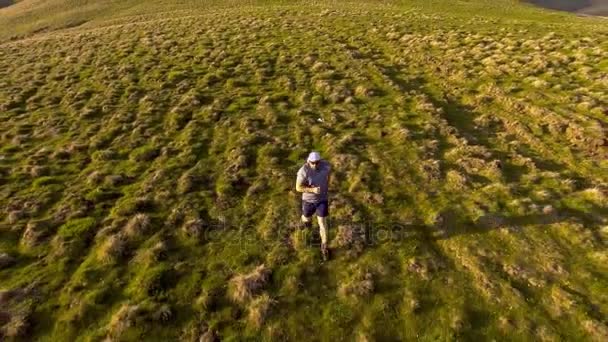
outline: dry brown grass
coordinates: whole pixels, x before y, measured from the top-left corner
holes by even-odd
[[[200,342],[215,342],[219,341],[219,340],[214,331],[210,329],[209,329],[200,335],[200,336],[198,340]]]
[[[151,223],[150,219],[147,214],[142,213],[138,213],[130,219],[124,228],[124,232],[126,237],[130,239],[137,239],[142,237],[147,231],[150,227]]]
[[[14,224],[18,222],[21,218],[25,217],[25,213],[21,210],[11,210],[8,214],[8,223],[10,224]]]
[[[183,225],[181,229],[182,231],[187,237],[195,239],[199,239],[202,235],[204,233],[205,225],[202,219],[198,218],[193,218],[188,220],[183,224]]]
[[[23,338],[26,336],[28,331],[30,327],[30,318],[26,315],[19,314],[11,317],[9,322],[5,324],[2,328],[5,336],[10,339]]]
[[[358,299],[367,297],[373,293],[375,288],[375,285],[372,273],[370,272],[363,272],[358,270],[351,278],[342,283],[338,289],[338,295],[343,298],[351,298]]]
[[[4,290],[0,290],[0,306],[4,307],[8,307],[12,302],[19,301],[23,299],[26,294],[27,296],[28,290],[26,289],[16,288],[18,289]]]
[[[95,170],[97,171],[92,171],[88,176],[87,181],[89,184],[94,185],[100,184],[103,180],[104,179],[104,175],[102,172]]]
[[[356,87],[354,92],[355,96],[362,98],[366,98],[372,96],[374,93],[374,91],[368,87],[361,85],[360,85]]]
[[[152,317],[155,321],[162,322],[167,322],[172,319],[173,315],[174,315],[172,310],[170,306],[166,304],[162,304],[153,312]]]
[[[267,293],[265,293],[252,300],[248,307],[248,320],[251,325],[257,329],[260,329],[265,322],[269,314],[270,314],[272,305],[276,304],[276,301],[270,297]]]
[[[230,280],[229,289],[230,298],[236,302],[243,303],[251,299],[263,289],[268,282],[271,271],[263,264],[255,268],[252,272],[235,276]]]
[[[604,341],[608,340],[608,327],[604,324],[592,319],[590,319],[583,322],[583,327],[590,335],[592,340],[597,342]]]
[[[16,259],[8,254],[6,253],[0,253],[0,270],[12,266],[16,261]]]
[[[152,266],[156,264],[165,258],[168,249],[167,245],[164,241],[160,241],[150,248],[140,250],[137,254],[133,260],[136,263],[147,266]]]
[[[140,308],[138,305],[124,304],[112,315],[110,322],[107,327],[109,337],[118,339],[126,329],[133,326],[140,312]]]
[[[114,234],[108,237],[103,243],[100,248],[98,252],[98,257],[102,262],[107,263],[113,263],[119,260],[126,254],[127,250],[127,241],[123,235],[119,233],[120,234]]]
[[[331,242],[330,246],[337,248],[342,248],[347,249],[349,254],[353,254],[350,256],[355,256],[361,254],[365,248],[366,243],[366,239],[365,232],[363,226],[351,225],[341,225],[337,227],[334,239]]]
[[[21,238],[21,242],[24,246],[28,247],[32,247],[37,245],[43,241],[49,234],[49,228],[50,222],[43,220],[36,220],[34,221],[30,221],[26,226],[26,228]]]

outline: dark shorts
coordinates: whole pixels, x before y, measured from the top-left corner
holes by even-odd
[[[302,215],[306,217],[311,217],[316,211],[317,217],[325,217],[329,215],[329,209],[327,200],[316,203],[313,203],[305,201],[302,201]]]

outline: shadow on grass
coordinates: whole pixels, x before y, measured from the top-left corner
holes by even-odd
[[[545,226],[560,223],[581,223],[596,234],[596,228],[605,223],[608,212],[605,208],[594,206],[590,211],[594,213],[600,213],[600,215],[596,215],[571,208],[564,208],[548,213],[538,213],[516,216],[512,216],[497,214],[489,214],[482,216],[475,221],[465,220],[459,220],[456,216],[454,220],[447,219],[442,225],[426,227],[436,239],[444,239],[462,235],[484,233],[498,229],[506,229],[512,233],[519,233],[521,229],[527,226]],[[454,217],[453,215],[447,214],[448,217]]]
[[[438,217],[435,224],[427,224],[415,219],[409,222],[394,220],[375,220],[373,212],[366,208],[357,208],[364,218],[358,220],[340,219],[329,216],[329,240],[335,239],[338,235],[342,235],[341,239],[351,240],[366,246],[375,246],[387,243],[396,243],[415,240],[427,243],[451,238],[463,235],[488,233],[495,230],[502,229],[512,234],[521,233],[525,227],[532,226],[536,227],[545,226],[561,223],[582,224],[599,241],[603,241],[599,236],[598,228],[607,223],[608,209],[592,205],[587,212],[572,208],[565,208],[553,209],[549,212],[515,216],[501,213],[490,213],[473,220],[467,218],[453,210],[445,210]],[[245,225],[216,222],[205,228],[205,241],[224,240],[230,234],[230,242],[238,245],[251,243],[256,244],[261,243],[259,237],[254,233],[260,224],[252,221]],[[295,201],[293,210],[298,214],[275,221],[266,241],[272,243],[282,241],[289,244],[293,233],[303,228],[299,218],[299,202]],[[320,243],[317,220],[313,218],[312,235],[308,236],[312,245]]]
[[[517,216],[510,216],[498,214],[488,214],[473,221],[461,218],[453,212],[444,212],[436,224],[431,225],[420,222],[399,222],[395,221],[379,222],[352,222],[337,220],[330,220],[330,230],[341,226],[345,226],[352,230],[354,235],[364,236],[365,245],[376,245],[388,242],[406,241],[412,239],[424,241],[434,241],[452,238],[460,235],[481,234],[503,228],[516,235],[526,226],[546,226],[559,223],[580,223],[593,232],[594,237],[597,233],[597,228],[606,223],[605,217],[608,217],[608,210],[596,206],[590,211],[599,215],[587,213],[576,209],[566,208],[550,213],[540,213]],[[601,241],[597,235],[597,240]]]
[[[504,151],[497,149],[493,141],[499,134],[508,131],[497,127],[478,127],[475,121],[481,115],[471,106],[463,104],[441,91],[430,91],[424,87],[433,83],[420,76],[407,80],[402,77],[402,71],[393,67],[384,67],[386,74],[399,88],[405,92],[412,90],[421,91],[427,96],[434,107],[442,109],[441,116],[455,130],[454,134],[458,137],[464,137],[473,144],[479,144],[492,152],[492,157],[501,160],[503,175],[511,182],[517,182],[526,172],[526,168],[510,162],[511,156]],[[518,148],[517,152],[525,157],[530,158],[539,169],[557,172],[567,169],[565,165],[561,165],[549,159],[539,156],[538,152],[531,147],[525,145]],[[452,147],[448,144],[447,139],[442,133],[435,137],[440,141],[440,154],[444,154]]]

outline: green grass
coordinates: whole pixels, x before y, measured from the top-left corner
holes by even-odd
[[[0,59],[0,225],[0,340],[197,340],[203,336],[231,340],[415,340],[605,340],[608,336],[608,254],[608,182],[606,136],[608,32],[604,20],[546,11],[512,1],[371,1],[320,2],[302,1],[24,1],[0,11]],[[313,148],[332,162],[330,238],[335,258],[322,264],[314,233],[297,231],[299,195],[293,190],[296,172]]]

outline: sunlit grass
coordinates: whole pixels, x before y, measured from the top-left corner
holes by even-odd
[[[149,340],[257,338],[298,340],[318,337],[351,339],[605,339],[608,304],[606,256],[608,204],[606,83],[608,30],[596,19],[575,17],[517,6],[514,2],[376,1],[338,3],[271,1],[196,2],[133,1],[97,3],[62,11],[76,2],[47,1],[36,4],[26,2],[1,10],[0,24],[15,27],[0,34],[0,202],[0,338],[56,340],[91,339]],[[310,150],[318,150],[333,164],[330,234],[334,260],[321,264],[316,233],[298,230],[299,196],[293,189],[296,173]],[[79,18],[83,25],[54,32]],[[46,11],[64,14],[36,19]]]

